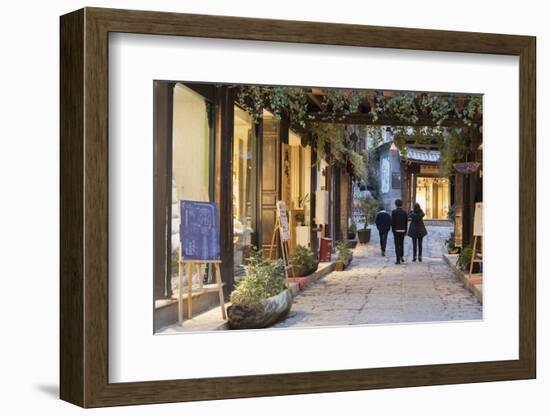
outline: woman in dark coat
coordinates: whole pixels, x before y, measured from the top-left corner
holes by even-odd
[[[413,247],[413,263],[417,258],[417,252],[418,254],[418,261],[421,262],[422,260],[422,243],[423,237],[427,235],[427,231],[424,224],[423,219],[425,215],[418,203],[415,203],[413,210],[409,212],[409,217],[411,220],[408,230],[408,236],[412,237]]]

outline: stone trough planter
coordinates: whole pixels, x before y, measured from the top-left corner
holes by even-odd
[[[230,305],[227,309],[228,324],[231,329],[256,329],[268,327],[274,324],[285,317],[291,309],[293,298],[292,292],[286,288],[284,291],[274,296],[254,304],[236,304]]]
[[[319,263],[315,262],[313,266],[314,267],[308,268],[303,265],[294,265],[291,267],[287,267],[288,278],[289,277],[294,278],[307,276],[315,272],[318,268]]]

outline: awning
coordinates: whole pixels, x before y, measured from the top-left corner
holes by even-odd
[[[405,151],[401,157],[409,161],[423,163],[439,163],[441,155],[439,150],[435,150],[421,149],[407,146]]]

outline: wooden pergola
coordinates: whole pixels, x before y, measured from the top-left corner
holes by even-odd
[[[416,102],[417,106],[421,111],[417,116],[418,120],[414,125],[389,113],[379,114],[376,118],[372,115],[371,110],[376,107],[376,96],[380,95],[386,98],[402,93],[398,91],[388,91],[364,90],[362,100],[358,107],[358,111],[348,115],[328,112],[323,102],[324,97],[326,94],[325,90],[320,88],[313,88],[307,93],[308,105],[308,109],[307,113],[309,121],[318,122],[381,126],[406,126],[410,125],[418,127],[434,127],[438,125],[426,108],[423,108],[420,102]],[[444,127],[456,127],[456,128],[467,127],[462,119],[450,114],[440,125]],[[472,94],[457,93],[452,95],[457,103],[460,111],[468,104],[469,98]],[[452,94],[446,93],[428,93],[432,95],[445,96],[449,96]]]
[[[478,159],[482,148],[482,135],[479,128],[469,128],[462,118],[450,112],[445,120],[439,124],[434,119],[427,108],[422,106],[418,96],[415,100],[416,108],[420,111],[416,114],[417,122],[413,124],[388,112],[379,114],[375,118],[370,110],[376,107],[377,96],[388,98],[402,92],[396,91],[363,90],[362,99],[356,112],[349,114],[339,114],[328,111],[327,106],[324,102],[325,90],[320,88],[313,88],[307,94],[307,113],[308,121],[318,123],[332,123],[354,125],[379,126],[410,126],[419,128],[426,127],[451,127],[463,129],[461,135],[467,142],[467,150],[464,156],[464,161],[472,161]],[[456,172],[453,178],[454,186],[454,203],[457,208],[457,214],[455,226],[455,236],[460,247],[471,243],[475,201],[480,198],[478,194],[482,193],[481,179],[475,175],[464,175]],[[441,96],[453,96],[460,112],[468,105],[468,101],[472,94],[456,93],[432,93]],[[478,115],[474,122],[481,126],[482,120],[482,115]],[[419,96],[424,93],[418,92]]]

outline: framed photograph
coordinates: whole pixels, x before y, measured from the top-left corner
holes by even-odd
[[[94,407],[525,379],[536,378],[536,242],[535,37],[93,8],[84,8],[61,17],[61,139],[60,398],[83,407]]]

